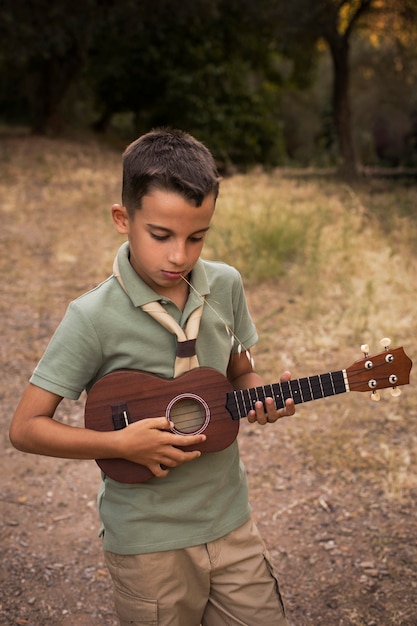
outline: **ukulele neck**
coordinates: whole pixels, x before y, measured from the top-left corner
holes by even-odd
[[[271,397],[275,400],[276,409],[284,408],[286,399],[292,398],[295,404],[303,403],[347,392],[349,391],[349,385],[346,370],[339,370],[309,377],[271,384],[243,390],[236,390],[227,393],[226,407],[234,420],[238,420],[247,416],[248,412],[254,408],[254,403],[258,401],[265,402],[266,397]]]

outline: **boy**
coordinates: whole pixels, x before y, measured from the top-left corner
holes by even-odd
[[[236,390],[263,384],[252,365],[248,349],[258,340],[247,306],[239,273],[228,265],[200,260],[200,255],[216,204],[219,182],[214,159],[205,146],[181,131],[158,129],[143,136],[128,147],[123,156],[123,206],[113,205],[112,219],[118,233],[128,237],[116,256],[113,275],[93,290],[72,302],[33,374],[15,414],[10,429],[11,442],[22,451],[65,458],[84,459],[126,459],[147,467],[155,477],[141,484],[123,484],[104,475],[98,497],[106,562],[113,580],[116,609],[121,624],[151,624],[159,626],[259,626],[281,626],[287,624],[277,582],[268,563],[263,544],[250,517],[246,479],[236,441],[220,452],[201,453],[197,446],[206,440],[205,433],[184,435],[171,431],[172,424],[164,416],[138,421],[121,430],[106,432],[68,426],[51,419],[63,397],[76,399],[104,375],[118,369],[143,370],[169,379],[177,375],[176,365],[209,366],[225,374]],[[145,309],[156,301],[184,329],[189,316],[203,305],[198,337],[188,338],[177,355],[177,338]],[[277,410],[271,397],[263,404],[257,401],[247,420],[264,424],[294,413],[294,403],[289,399],[284,409]],[[280,380],[288,380],[289,372],[285,372]]]

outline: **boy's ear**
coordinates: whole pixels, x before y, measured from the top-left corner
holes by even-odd
[[[129,217],[126,208],[118,204],[114,204],[111,209],[113,222],[117,232],[120,234],[128,234],[129,230]]]

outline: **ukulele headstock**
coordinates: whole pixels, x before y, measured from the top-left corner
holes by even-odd
[[[384,348],[383,352],[373,355],[369,355],[369,347],[365,344],[361,346],[361,350],[365,357],[353,363],[350,367],[346,368],[346,374],[350,391],[356,391],[363,392],[370,391],[372,400],[377,401],[380,399],[379,394],[379,389],[390,388],[392,395],[397,396],[401,393],[399,386],[409,384],[410,373],[412,366],[412,361],[405,353],[402,347],[390,349],[391,340],[387,338],[381,339],[381,344]]]

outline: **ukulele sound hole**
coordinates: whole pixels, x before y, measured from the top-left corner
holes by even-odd
[[[204,431],[208,424],[210,416],[209,411],[209,407],[203,399],[193,394],[182,394],[172,400],[168,405],[166,413],[167,418],[173,422],[174,426],[172,430],[177,434],[188,435],[198,434]]]

